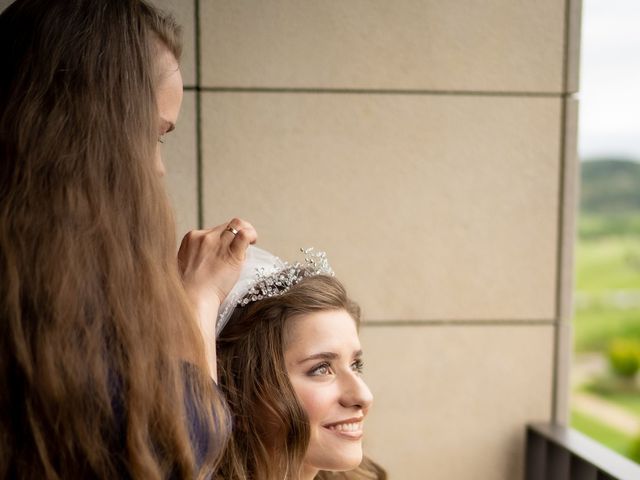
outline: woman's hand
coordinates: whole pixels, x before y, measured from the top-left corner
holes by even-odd
[[[219,307],[238,279],[248,246],[256,242],[257,238],[256,230],[250,223],[240,219],[235,218],[229,222],[207,230],[190,231],[183,239],[178,254],[178,262],[185,290],[196,311],[203,336],[212,377],[215,378],[215,329]]]
[[[257,241],[257,234],[251,223],[235,218],[229,222],[207,230],[191,231],[183,239],[178,254],[179,267],[186,292],[196,305],[200,303],[201,297],[205,297],[216,300],[219,305],[231,290],[238,278],[244,261],[247,247]]]

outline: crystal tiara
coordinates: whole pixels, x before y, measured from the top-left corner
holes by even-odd
[[[334,276],[334,273],[328,262],[326,252],[316,251],[312,248],[300,249],[304,257],[304,261],[291,264],[258,247],[250,246],[247,251],[245,263],[241,271],[239,279],[221,305],[216,328],[216,334],[220,333],[235,309],[263,299],[281,295],[305,278],[320,275]]]

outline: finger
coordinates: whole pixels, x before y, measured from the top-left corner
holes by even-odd
[[[248,222],[239,218],[233,218],[227,225],[225,229],[221,233],[221,237],[224,241],[225,246],[228,246],[234,241],[233,237],[237,236],[240,231],[247,230],[247,232],[252,239],[251,243],[255,243],[257,236],[254,228],[251,223]]]
[[[229,229],[233,228],[233,233],[235,232],[236,237],[241,231],[251,245],[256,243],[258,236],[256,230],[251,223],[238,218],[234,218],[230,223]],[[231,243],[235,240],[231,239]]]
[[[236,217],[229,221],[227,225],[228,227],[232,227],[236,230],[240,230],[249,228],[253,228],[252,224],[249,222],[240,218]]]
[[[225,223],[217,225],[217,226],[207,229],[207,231],[216,231],[222,234],[229,226],[237,230],[244,229],[242,228],[253,227],[250,223],[242,219],[236,217]]]
[[[238,232],[230,243],[229,248],[232,256],[239,260],[243,261],[246,255],[246,251],[249,245],[254,242],[256,237],[255,230],[251,229],[244,230],[244,229]]]
[[[236,236],[240,230],[240,229],[235,227],[231,225],[229,225],[224,228],[224,230],[220,233],[220,237],[227,240],[227,243],[229,243],[233,240],[233,236]],[[226,235],[228,233],[232,235]]]
[[[206,232],[199,230],[193,230],[188,232],[183,238],[180,245],[178,253],[178,257],[181,258],[188,255],[189,251],[196,241],[202,238]]]
[[[254,244],[256,243],[258,239],[258,235],[256,229],[250,223],[246,222],[246,226],[244,226],[241,230],[247,238],[249,242],[249,244]]]
[[[234,236],[233,231],[229,227],[229,223],[224,223],[208,229],[201,231],[203,235],[203,239],[206,243],[209,249],[216,244],[224,251],[228,250],[230,242],[232,241]]]

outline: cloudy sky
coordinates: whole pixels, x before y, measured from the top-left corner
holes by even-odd
[[[604,155],[614,155],[634,158],[640,162],[640,0],[583,0],[583,12],[581,56],[579,145],[580,157],[585,158]]]

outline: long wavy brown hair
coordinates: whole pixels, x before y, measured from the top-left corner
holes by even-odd
[[[296,395],[287,373],[284,357],[288,320],[295,316],[315,312],[345,309],[359,326],[361,309],[349,299],[343,286],[336,278],[321,275],[306,278],[282,295],[254,302],[235,310],[218,339],[219,386],[226,395],[232,413],[234,433],[224,454],[218,474],[222,480],[277,480],[298,478],[310,440],[310,428],[308,418]],[[386,479],[385,471],[366,456],[359,468],[348,472],[319,472],[316,479]]]
[[[0,478],[191,478],[212,475],[229,430],[225,406],[206,372],[203,345],[177,270],[175,228],[165,189],[153,166],[159,123],[155,96],[158,48],[169,48],[178,59],[180,52],[179,30],[174,20],[139,0],[18,0],[0,15],[0,304]],[[193,445],[193,419],[186,409],[195,411],[197,424],[213,434],[207,445]]]

